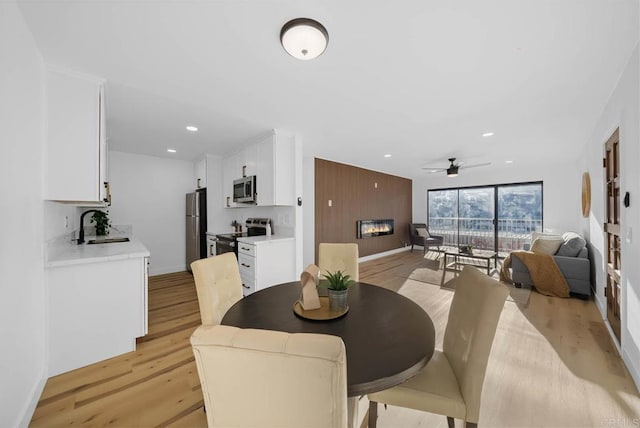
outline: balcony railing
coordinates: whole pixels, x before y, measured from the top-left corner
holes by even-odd
[[[429,230],[431,234],[444,236],[444,245],[454,247],[471,244],[474,248],[494,250],[495,236],[494,220],[490,218],[446,218],[430,217],[429,222]],[[499,219],[498,224],[498,252],[501,256],[513,250],[522,250],[525,243],[530,243],[531,233],[537,231],[542,231],[542,221],[526,219],[519,220],[511,219]]]

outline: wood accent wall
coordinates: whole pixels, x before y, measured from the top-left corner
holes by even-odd
[[[315,257],[317,263],[318,244],[322,242],[343,243],[358,243],[360,257],[403,247],[402,241],[409,241],[408,225],[412,219],[412,180],[361,168],[316,158],[315,163]],[[394,234],[360,239],[356,239],[356,220],[394,219]],[[328,200],[332,200],[332,207],[328,206]]]

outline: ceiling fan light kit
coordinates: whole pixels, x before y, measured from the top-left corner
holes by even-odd
[[[329,37],[326,28],[321,24],[313,19],[305,18],[297,18],[287,22],[282,28],[280,35],[281,44],[287,53],[295,58],[302,60],[310,60],[318,57],[325,51],[328,44]]]

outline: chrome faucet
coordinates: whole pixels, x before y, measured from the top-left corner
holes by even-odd
[[[80,224],[79,233],[77,241],[78,246],[79,245],[84,243],[84,218],[86,214],[94,212],[102,212],[99,210],[94,210],[88,210],[82,213],[80,219]]]

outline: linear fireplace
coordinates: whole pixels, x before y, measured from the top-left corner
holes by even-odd
[[[394,219],[385,219],[381,220],[357,220],[357,239],[386,235],[394,234]]]

